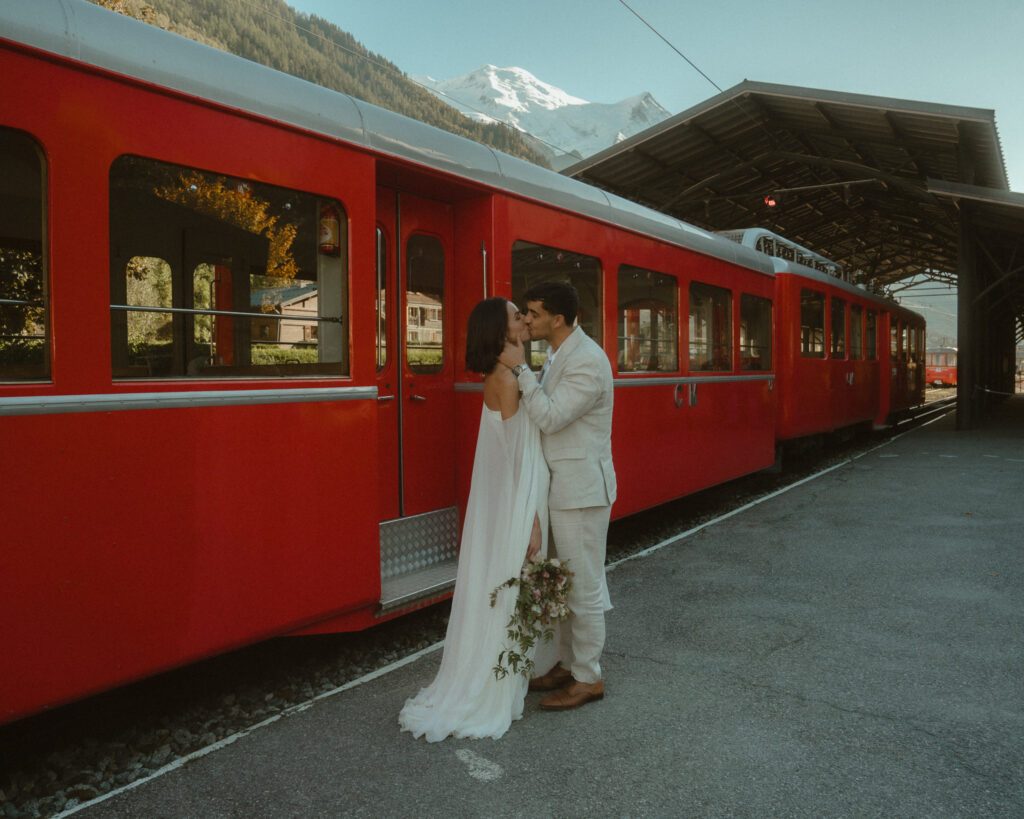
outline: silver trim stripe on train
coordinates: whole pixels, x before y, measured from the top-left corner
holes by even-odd
[[[684,384],[702,384],[762,381],[773,383],[776,378],[775,374],[770,373],[745,375],[741,374],[714,376],[680,376],[618,377],[614,379],[614,386],[618,388],[629,387],[674,386]],[[482,383],[468,382],[457,382],[454,386],[456,392],[463,393],[482,392],[483,387]]]
[[[276,404],[372,400],[377,398],[377,387],[314,388],[291,389],[190,391],[106,394],[86,395],[34,396],[0,398],[0,416],[38,415],[159,409],[193,408],[223,406],[271,405]]]

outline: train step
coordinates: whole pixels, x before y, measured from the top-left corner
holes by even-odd
[[[458,559],[459,515],[458,506],[380,523],[381,593],[379,614],[387,614],[414,604],[419,601],[437,597],[455,585]]]

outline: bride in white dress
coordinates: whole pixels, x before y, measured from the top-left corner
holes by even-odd
[[[505,631],[518,593],[513,589],[502,590],[493,609],[490,604],[491,590],[518,574],[526,557],[545,554],[549,474],[541,448],[538,428],[519,407],[518,383],[510,370],[497,361],[507,339],[526,337],[521,315],[513,304],[500,296],[477,303],[468,320],[466,368],[484,375],[484,399],[461,544],[455,589],[440,668],[432,683],[406,702],[398,718],[401,729],[435,743],[449,736],[460,738],[502,737],[513,720],[521,719],[528,682],[522,675],[511,673],[499,680],[492,671],[502,650],[511,647]]]

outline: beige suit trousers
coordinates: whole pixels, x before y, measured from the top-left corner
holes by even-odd
[[[605,610],[610,607],[606,585],[604,564],[611,506],[602,506],[579,509],[549,510],[554,549],[558,558],[567,562],[575,577],[568,599],[570,616],[559,625],[559,655],[562,666],[570,670],[577,681],[592,684],[601,678],[600,658],[605,640]]]

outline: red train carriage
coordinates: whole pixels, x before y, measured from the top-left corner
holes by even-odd
[[[0,427],[5,453],[0,605],[8,661],[0,678],[0,722],[272,635],[364,628],[450,593],[481,401],[481,384],[463,371],[465,321],[471,307],[486,294],[518,297],[534,281],[555,276],[574,282],[582,295],[581,324],[606,350],[617,374],[613,447],[621,490],[613,514],[620,516],[767,466],[773,462],[780,389],[772,332],[782,337],[777,277],[771,258],[563,177],[388,112],[121,17],[81,0],[44,0],[0,7],[0,70],[7,79],[0,115]],[[879,307],[878,334],[888,332]]]
[[[461,505],[467,493],[481,389],[461,368],[467,311],[485,294],[517,294],[541,276],[570,278],[584,295],[581,319],[616,364],[619,392],[614,447],[624,493],[614,513],[621,515],[772,463],[774,399],[771,359],[771,265],[764,257],[585,186],[441,132],[74,0],[50,0],[1,10],[0,69],[7,78],[0,132],[0,306],[0,412],[5,447],[3,601],[9,663],[0,680],[0,720],[10,719],[210,654],[274,635],[366,626],[448,593],[453,582]]]
[[[500,225],[509,232],[502,244],[511,247],[510,291],[514,301],[535,281],[553,277],[571,280],[581,295],[580,325],[594,338],[603,338],[616,374],[616,389],[613,445],[620,490],[613,514],[618,517],[770,465],[774,458],[773,426],[774,400],[770,337],[772,278],[764,273],[633,234],[593,231],[593,226],[574,218],[552,219],[550,211],[520,200],[505,198]],[[533,351],[538,365],[543,359],[543,351]]]
[[[897,306],[890,312],[888,320],[889,348],[889,380],[888,401],[886,405],[884,391],[881,409],[887,415],[880,415],[880,419],[894,419],[905,415],[909,409],[923,403],[925,399],[925,345],[926,331],[924,319],[918,314],[905,308]]]
[[[926,383],[933,386],[957,386],[957,347],[941,347],[936,349],[926,351],[925,357]]]
[[[841,266],[761,228],[724,233],[733,240],[773,256],[775,267],[776,338],[778,391],[777,436],[779,442],[835,430],[867,422],[883,427],[890,417],[922,402],[921,356],[924,322],[920,316],[845,280]]]

